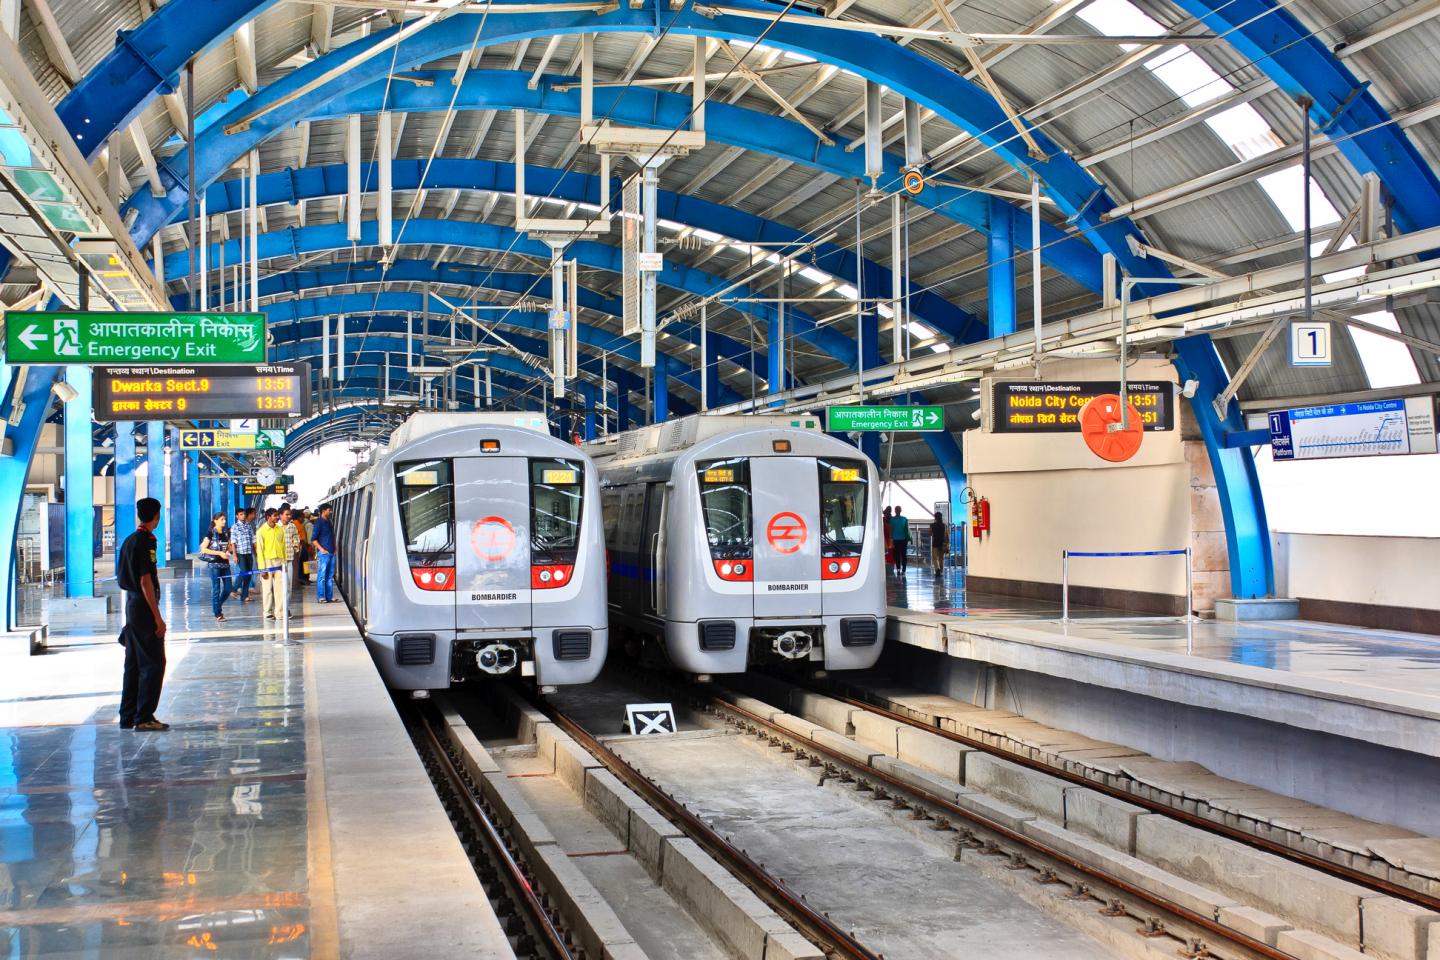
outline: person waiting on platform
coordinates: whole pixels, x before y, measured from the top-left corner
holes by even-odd
[[[234,569],[236,579],[232,587],[238,593],[241,604],[248,602],[255,562],[255,512],[253,508],[243,508],[236,511],[236,520],[231,529],[231,540],[234,551],[235,561]]]
[[[910,535],[908,518],[904,517],[902,510],[896,505],[890,521],[891,538],[893,545],[896,573],[901,576],[908,572],[908,550]]]
[[[296,586],[310,583],[310,578],[306,571],[306,561],[311,554],[309,539],[309,528],[306,517],[307,513],[306,508],[300,507],[292,510],[292,522],[297,532],[298,540],[297,551],[294,558],[295,582]]]
[[[891,522],[892,512],[890,507],[885,507],[882,512],[882,536],[884,544],[885,563],[887,575],[892,572],[894,563],[893,544],[891,538]]]
[[[288,606],[288,597],[285,592],[285,578],[287,558],[286,533],[280,522],[280,512],[272,508],[265,510],[265,522],[256,533],[256,560],[260,571],[262,599],[262,612],[268,622],[276,620]]]
[[[930,539],[931,561],[933,571],[937,576],[942,572],[945,557],[948,552],[949,534],[948,525],[942,515],[941,511],[936,510],[930,526]]]
[[[153,532],[159,521],[161,509],[160,500],[146,497],[136,503],[137,529],[121,544],[116,563],[117,580],[124,593],[125,620],[119,639],[126,650],[119,713],[119,727],[126,730],[163,731],[170,727],[154,717],[162,689],[166,662],[164,644],[167,627],[158,605],[157,541]]]
[[[212,589],[212,611],[217,622],[222,622],[226,619],[223,614],[223,604],[232,591],[232,562],[235,552],[230,531],[226,527],[226,513],[218,512],[212,516],[212,522],[200,546],[200,557],[208,566]]]
[[[299,591],[299,575],[303,554],[303,542],[301,533],[295,522],[295,513],[291,506],[287,505],[280,509],[279,523],[283,531],[285,541],[288,589],[292,595]],[[294,604],[290,604],[292,612]]]
[[[319,507],[319,514],[314,522],[311,540],[316,551],[316,569],[317,603],[334,603],[334,575],[335,547],[333,527],[330,520],[332,508],[328,503]]]

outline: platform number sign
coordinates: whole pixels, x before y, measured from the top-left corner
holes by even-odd
[[[1296,321],[1291,324],[1291,362],[1293,366],[1330,366],[1332,362],[1331,323],[1324,321]]]
[[[633,735],[639,736],[676,733],[678,729],[673,706],[669,703],[626,704],[625,728]]]

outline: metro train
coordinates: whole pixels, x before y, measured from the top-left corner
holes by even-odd
[[[586,453],[549,435],[539,414],[426,412],[413,415],[394,431],[388,452],[333,491],[337,537],[337,584],[388,687],[400,690],[435,690],[487,674],[531,677],[543,688],[590,682],[602,668],[608,647],[604,551],[597,470]]]
[[[814,415],[690,416],[586,445],[599,468],[608,562],[612,629],[640,647],[657,646],[675,668],[697,675],[737,673],[756,663],[805,660],[832,670],[870,668],[880,656],[885,630],[886,596],[877,467],[858,449],[823,433]]]

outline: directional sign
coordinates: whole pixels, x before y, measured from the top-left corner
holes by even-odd
[[[1296,366],[1330,366],[1332,362],[1331,345],[1331,324],[1327,321],[1299,321],[1291,323],[1291,365]]]
[[[301,363],[246,366],[96,367],[93,404],[95,419],[102,422],[165,419],[226,420],[239,416],[275,418],[301,417],[308,414],[312,395],[309,364]],[[255,433],[254,428],[231,431],[237,433]]]
[[[203,429],[180,430],[180,449],[185,450],[225,450],[229,451],[252,450],[279,450],[285,447],[285,430],[265,429],[252,433],[239,433],[229,430]]]
[[[835,406],[827,408],[827,432],[939,432],[945,429],[944,407],[940,406]]]
[[[37,312],[12,315],[6,325],[6,360],[15,364],[134,364],[157,365],[218,364],[258,364],[266,360],[266,330],[264,314],[239,313]]]
[[[1269,413],[1272,453],[1274,461],[1347,457],[1399,455],[1437,452],[1434,408],[1430,397],[1412,397],[1278,411]]]

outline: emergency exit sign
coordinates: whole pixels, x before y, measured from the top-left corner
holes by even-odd
[[[833,406],[826,409],[827,420],[826,431],[831,432],[939,432],[945,429],[944,407],[940,406],[858,406]]]
[[[6,359],[12,363],[37,364],[121,364],[153,366],[205,364],[263,364],[266,358],[266,322],[264,314],[236,313],[70,312],[18,312],[7,317],[5,336]]]

